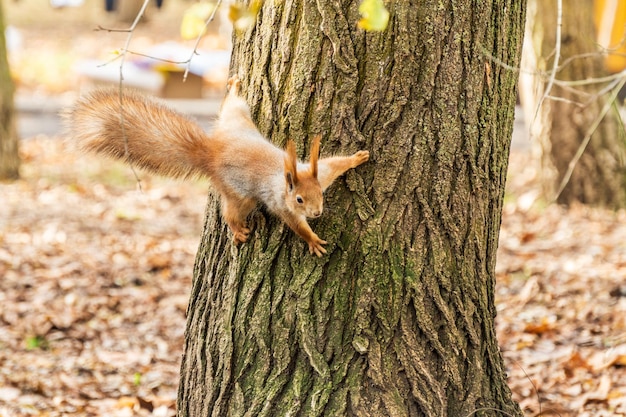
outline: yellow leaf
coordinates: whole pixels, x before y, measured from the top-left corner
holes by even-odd
[[[196,3],[187,9],[182,19],[180,31],[182,39],[194,39],[205,34],[205,25],[206,21],[211,15],[215,7],[214,3]]]
[[[263,0],[253,0],[248,7],[247,7],[240,3],[232,4],[229,10],[229,19],[233,22],[234,28],[238,31],[244,31],[250,27],[255,23],[257,15],[263,3]]]
[[[389,13],[382,0],[363,0],[358,8],[361,15],[361,18],[357,24],[359,28],[369,31],[381,31],[385,30],[388,24],[389,17]]]

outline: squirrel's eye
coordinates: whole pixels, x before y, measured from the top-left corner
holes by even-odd
[[[299,204],[303,204],[304,202],[304,201],[301,196],[297,196],[296,199],[297,203]]]

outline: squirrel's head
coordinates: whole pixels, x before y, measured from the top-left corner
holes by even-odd
[[[290,140],[287,144],[284,162],[284,170],[286,185],[286,204],[290,211],[297,214],[303,215],[309,218],[315,218],[321,216],[323,209],[323,200],[322,189],[317,178],[318,168],[318,162],[320,143],[320,136],[318,135],[313,140],[311,147],[309,171],[297,171],[297,161],[295,143]]]

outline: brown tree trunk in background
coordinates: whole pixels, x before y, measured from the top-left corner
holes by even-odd
[[[209,201],[204,232],[196,263],[187,326],[178,403],[179,416],[419,416],[522,415],[512,400],[494,330],[494,270],[514,112],[517,73],[499,64],[518,66],[524,23],[524,1],[500,0],[482,2],[479,7],[471,0],[450,0],[437,3],[439,7],[420,1],[386,2],[392,16],[385,33],[366,33],[357,28],[357,1],[289,1],[264,3],[255,28],[236,39],[231,72],[239,74],[261,131],[279,145],[293,137],[302,157],[315,133],[322,133],[322,155],[368,149],[372,159],[336,182],[326,193],[326,213],[311,226],[327,242],[328,254],[321,258],[310,256],[303,241],[262,208],[250,217],[253,232],[247,244],[234,249],[214,198]]]
[[[565,86],[553,85],[549,96],[558,97],[559,101],[547,98],[537,113],[537,108],[549,78],[522,74],[520,92],[527,121],[536,125],[530,127],[540,161],[544,192],[547,198],[554,199],[559,191],[570,166],[574,164],[575,155],[584,148],[584,152],[577,162],[565,187],[558,195],[557,202],[563,204],[578,202],[615,208],[626,207],[626,172],[624,163],[626,154],[626,142],[617,112],[617,105],[612,107],[594,132],[593,127],[610,98],[608,93],[597,95],[608,83],[575,87],[577,91]],[[594,29],[592,0],[563,0],[561,55],[559,61],[562,67],[556,74],[557,80],[577,81],[606,76],[604,56],[599,53]],[[556,1],[530,0],[529,5],[528,22],[522,67],[526,70],[551,71],[555,54],[557,11]]]
[[[9,69],[5,37],[5,28],[3,12],[3,8],[0,3],[0,180],[7,179],[15,179],[19,177],[19,169],[20,161],[18,151],[18,140],[15,122],[15,115],[13,98],[14,92],[14,86]]]

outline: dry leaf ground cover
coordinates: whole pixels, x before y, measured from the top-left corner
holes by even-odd
[[[144,192],[138,192],[131,172],[124,166],[88,156],[73,154],[58,138],[39,137],[22,142],[23,180],[0,185],[0,416],[87,416],[174,415],[177,381],[194,256],[200,236],[207,184],[172,182],[141,174]],[[537,199],[535,177],[526,152],[514,151],[511,161],[511,171],[503,219],[497,274],[498,335],[509,373],[509,385],[528,415],[607,416],[626,415],[626,213],[579,207],[568,210],[555,206],[545,206]]]
[[[0,186],[0,416],[27,415],[91,415],[104,416],[147,415],[164,416],[173,415],[188,296],[195,253],[200,235],[207,184],[186,184],[161,180],[142,174],[143,192],[137,192],[132,174],[126,167],[87,157],[76,159],[60,140],[42,137],[22,142],[24,179]]]
[[[538,194],[535,174],[528,153],[513,152],[511,159],[497,264],[497,332],[507,365],[510,385],[516,398],[529,415],[582,416],[607,416],[626,415],[626,214],[580,206],[567,209],[554,205],[547,206],[535,198]]]

